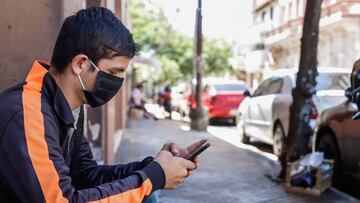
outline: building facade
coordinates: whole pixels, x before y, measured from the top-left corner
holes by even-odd
[[[257,43],[263,47],[261,50],[273,61],[268,61],[264,60],[263,63],[269,63],[269,69],[287,68],[297,68],[300,60],[300,41],[302,34],[303,24],[306,5],[306,0],[253,0],[253,24],[252,29],[256,31],[259,35]],[[360,57],[360,0],[322,0],[322,6],[321,17],[319,27],[318,60],[319,66],[326,67],[337,67],[352,68],[352,64]]]
[[[46,61],[50,61],[53,47],[62,22],[68,16],[73,14],[78,10],[94,6],[100,6],[108,8],[114,12],[116,16],[126,24],[129,22],[127,10],[128,6],[127,0],[38,0],[34,1],[30,0],[5,0],[1,2],[0,11],[0,79],[0,92],[6,88],[22,81],[27,74],[34,60],[39,59]],[[85,132],[93,148],[95,158],[100,161],[110,164],[114,162],[114,154],[118,147],[125,129],[127,104],[129,93],[130,82],[131,81],[127,80],[127,85],[105,106],[94,109],[86,107],[85,114]]]

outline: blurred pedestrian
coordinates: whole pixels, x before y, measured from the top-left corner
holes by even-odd
[[[163,105],[165,110],[168,114],[167,118],[171,118],[172,107],[171,102],[171,87],[172,86],[169,85],[165,86],[163,94],[162,92],[162,97]]]
[[[143,111],[145,119],[146,118],[153,118],[154,120],[158,120],[158,118],[152,113],[148,112],[146,108],[145,107],[145,103],[143,91],[143,83],[137,83],[135,88],[133,90],[131,95],[130,104],[130,111],[133,109],[137,109]]]

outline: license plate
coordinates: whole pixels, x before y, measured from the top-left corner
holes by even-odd
[[[232,116],[236,116],[238,114],[238,110],[236,109],[232,110],[230,110],[229,114]]]

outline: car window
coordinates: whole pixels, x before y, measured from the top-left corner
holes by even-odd
[[[261,96],[271,94],[275,94],[280,93],[282,87],[283,81],[281,78],[275,77],[271,77],[273,78],[270,78],[261,83],[259,87],[257,89],[254,94],[255,98],[257,96]]]
[[[349,77],[350,79],[350,73],[334,73],[324,72],[320,72],[316,78],[316,89],[317,91],[326,90],[344,90],[348,87],[350,86],[350,82]],[[296,82],[296,77],[295,75],[292,79],[293,86]]]
[[[238,84],[216,84],[212,86],[214,87],[216,91],[246,91],[247,89],[244,85]]]
[[[345,90],[349,85],[350,87],[350,82],[349,77],[350,79],[350,73],[321,73],[317,76],[316,80],[317,82],[316,89],[317,91],[322,90]]]
[[[279,78],[274,78],[269,85],[267,89],[266,94],[277,94],[281,92],[282,87],[283,83],[283,79]]]
[[[259,86],[254,93],[254,97],[261,96],[265,94],[268,86],[271,82],[271,79],[266,79],[268,80],[263,81]]]

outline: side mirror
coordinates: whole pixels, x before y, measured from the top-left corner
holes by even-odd
[[[242,94],[245,96],[246,96],[250,97],[251,95],[249,91],[247,90]]]
[[[345,91],[345,97],[347,97],[348,101],[351,102],[353,101],[353,92],[351,91],[353,91],[352,87],[348,87]]]
[[[353,112],[357,112],[358,110],[357,105],[356,104],[349,101],[348,102],[348,111]]]

